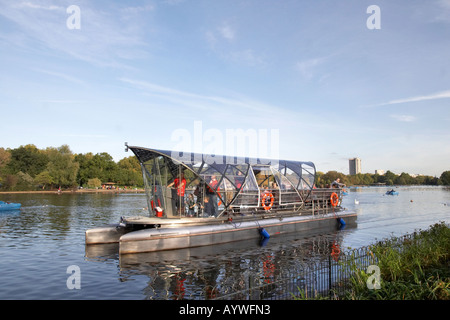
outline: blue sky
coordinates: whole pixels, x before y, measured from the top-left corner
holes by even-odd
[[[254,130],[261,141],[266,138],[261,132],[278,134],[276,151],[281,159],[313,161],[318,171],[336,170],[348,174],[348,158],[362,158],[362,171],[372,173],[377,169],[437,176],[450,168],[450,0],[354,1],[243,0],[65,1],[0,0],[0,109],[3,121],[0,127],[0,147],[13,148],[32,143],[39,148],[68,144],[74,153],[107,152],[117,160],[130,155],[124,152],[123,144],[165,149],[183,148],[187,151],[221,150],[216,141],[207,139],[208,133],[214,132],[225,137],[227,130]],[[366,22],[379,17],[380,29],[369,29]],[[73,20],[73,11],[66,11],[72,5],[79,7],[79,20]],[[191,133],[189,141],[176,139],[176,132]],[[371,4],[380,8],[378,17],[366,11]],[[80,21],[79,28],[70,29],[67,22]],[[195,131],[201,123],[202,136],[195,138]],[[265,156],[261,147],[255,155]]]

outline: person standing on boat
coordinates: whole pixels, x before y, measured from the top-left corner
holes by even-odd
[[[210,201],[210,196],[212,195],[207,193],[204,199],[204,204],[203,217],[212,217],[213,215],[213,206],[211,202]]]
[[[340,178],[338,178],[331,184],[331,188],[336,188],[345,187],[346,185],[342,183],[340,183]]]
[[[217,217],[218,211],[217,195],[214,191],[214,190],[219,191],[218,182],[215,175],[212,175],[208,186],[206,191],[208,195],[209,201],[210,206],[212,207],[212,215],[214,215],[214,217]]]
[[[191,192],[188,197],[188,215],[189,217],[193,217],[195,215],[195,211],[196,203],[194,199],[194,196]]]
[[[241,188],[242,184],[243,183],[245,179],[241,171],[238,171],[237,174],[237,176],[235,176],[235,182],[237,191],[238,190]]]
[[[184,200],[185,189],[186,185],[186,181],[183,173],[181,173],[180,178],[175,178],[173,182],[166,187],[170,188],[173,187],[175,188],[172,190],[176,190],[176,198],[173,194],[173,198],[175,198],[175,204],[178,210],[178,214],[179,214],[183,213],[185,205]]]

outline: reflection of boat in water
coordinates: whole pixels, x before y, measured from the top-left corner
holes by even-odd
[[[21,205],[20,203],[13,203],[0,201],[0,211],[3,211],[16,210],[20,209]]]
[[[259,299],[279,297],[281,292],[286,295],[284,299],[292,299],[292,293],[298,292],[297,285],[304,290],[308,289],[308,295],[317,294],[322,287],[330,284],[323,279],[330,274],[321,268],[328,265],[334,244],[342,245],[345,232],[321,233],[327,230],[313,230],[300,234],[288,234],[278,237],[272,237],[266,247],[260,247],[257,240],[250,240],[191,248],[134,254],[117,255],[118,244],[96,245],[86,246],[86,258],[92,263],[97,262],[101,263],[114,261],[120,268],[118,276],[121,282],[135,281],[137,276],[146,278],[146,288],[140,291],[145,299],[162,300],[173,299],[215,299],[231,293],[234,299]],[[250,290],[251,291],[236,295],[240,290]],[[331,257],[334,271],[334,261]]]
[[[122,217],[119,224],[86,230],[86,244],[113,243],[118,242],[120,254],[147,252],[204,246],[258,238],[273,235],[295,232],[302,232],[319,228],[335,230],[344,223],[343,218],[349,222],[356,220],[356,213],[341,210],[340,204],[342,195],[340,189],[313,189],[315,178],[315,165],[311,162],[306,162],[240,157],[233,157],[166,151],[127,146],[136,156],[141,164],[148,202],[149,217]]]
[[[387,190],[386,195],[397,195],[400,193],[398,192],[393,189],[392,189],[388,191]]]

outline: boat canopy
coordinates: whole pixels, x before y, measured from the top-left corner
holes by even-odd
[[[217,217],[227,212],[271,212],[300,210],[311,193],[315,180],[316,171],[314,164],[310,162],[230,156],[161,150],[126,145],[126,150],[131,149],[139,161],[141,165],[148,202],[150,216],[169,217],[191,215],[204,217],[205,213]]]

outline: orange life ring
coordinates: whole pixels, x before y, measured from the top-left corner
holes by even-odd
[[[332,206],[335,207],[338,205],[339,198],[337,194],[334,192],[333,192],[330,197],[330,201]]]
[[[266,210],[270,210],[274,202],[274,198],[272,194],[273,193],[265,193],[262,199],[262,203],[261,203],[264,209]],[[270,204],[268,205],[266,205],[266,198],[269,197],[270,197]]]

